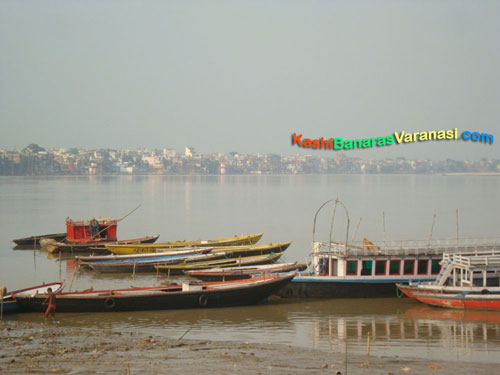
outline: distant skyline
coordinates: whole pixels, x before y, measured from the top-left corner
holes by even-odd
[[[242,153],[310,154],[321,157],[334,157],[340,151],[306,150],[291,146],[291,134],[298,132],[309,138],[331,138],[358,139],[388,136],[403,130],[407,132],[455,129],[491,133],[500,143],[500,22],[500,1],[473,2],[457,0],[404,2],[400,1],[238,1],[177,2],[173,1],[63,2],[11,1],[0,2],[0,149],[19,150],[34,142],[47,149],[76,147],[91,149],[172,148],[181,153],[188,144],[203,154],[236,151]],[[443,160],[449,158],[459,160],[500,159],[498,144],[489,145],[459,141],[416,143],[364,150],[341,151],[348,156],[370,159],[398,158]]]

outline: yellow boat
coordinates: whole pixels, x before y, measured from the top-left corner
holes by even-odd
[[[255,256],[268,254],[273,253],[282,253],[290,246],[291,242],[283,242],[281,243],[270,244],[260,245],[250,245],[223,247],[216,247],[209,251],[214,254],[225,254],[226,258],[233,258]]]
[[[263,235],[263,233],[259,233],[261,234],[238,236],[206,240],[188,241],[177,241],[149,244],[112,245],[114,244],[105,245],[106,249],[111,252],[118,255],[149,253],[162,252],[173,248],[194,247],[216,247],[229,246],[252,245],[258,242]]]
[[[283,251],[278,253],[271,253],[262,255],[233,258],[227,258],[209,261],[191,262],[187,261],[180,263],[169,265],[157,265],[153,267],[162,272],[167,272],[170,274],[179,274],[184,272],[182,271],[207,269],[216,267],[219,268],[233,267],[255,265],[260,265],[273,263],[283,255]]]

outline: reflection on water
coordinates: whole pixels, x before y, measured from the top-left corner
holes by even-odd
[[[146,335],[154,334],[172,338],[180,337],[188,328],[192,328],[188,335],[189,339],[218,340],[235,340],[245,342],[287,344],[330,351],[344,352],[347,345],[348,353],[362,354],[366,353],[367,339],[370,334],[370,354],[376,355],[471,361],[499,362],[500,344],[500,314],[489,312],[466,312],[427,307],[405,298],[346,300],[322,300],[302,301],[273,298],[267,303],[256,306],[229,308],[139,312],[130,313],[58,314],[61,325],[89,327],[96,330],[104,328],[126,332],[139,331]],[[25,314],[10,319],[42,320],[41,314]]]
[[[75,270],[71,255],[53,255],[37,250],[13,250],[9,239],[64,230],[64,218],[82,219],[102,215],[120,217],[141,202],[141,208],[119,224],[119,238],[132,238],[159,233],[161,241],[201,239],[264,232],[262,243],[293,241],[283,260],[303,262],[310,249],[312,218],[319,204],[338,195],[348,207],[352,221],[363,218],[357,237],[382,238],[381,211],[385,212],[387,239],[428,239],[433,213],[437,214],[433,238],[455,237],[455,208],[460,210],[460,236],[495,236],[498,232],[498,222],[500,177],[390,176],[339,176],[193,176],[21,178],[0,178],[0,276],[10,290],[65,278],[68,286]],[[343,352],[364,354],[369,333],[371,355],[394,355],[437,359],[500,362],[500,314],[485,312],[464,312],[426,307],[409,299],[391,299],[329,300],[274,300],[259,306],[216,309],[178,310],[127,313],[57,314],[62,325],[134,331],[176,338],[192,327],[186,338],[278,343]],[[104,289],[152,285],[167,281],[164,275],[148,274],[101,274],[84,271],[74,274],[73,291],[91,287]],[[317,235],[321,240],[329,235],[330,212],[318,220]],[[7,318],[42,321],[42,314],[24,314]],[[340,218],[334,229],[334,236],[345,235],[343,223]]]

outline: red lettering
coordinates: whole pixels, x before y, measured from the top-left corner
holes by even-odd
[[[301,134],[297,136],[295,132],[293,135],[293,139],[292,141],[293,145],[297,144],[297,142],[299,146],[303,146],[303,144],[301,140],[302,134]]]
[[[330,147],[328,140],[325,140],[322,136],[321,138],[321,148],[324,148],[329,149]]]

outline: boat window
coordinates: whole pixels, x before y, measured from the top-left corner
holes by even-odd
[[[441,268],[440,261],[438,260],[432,260],[431,267],[431,274],[439,274]]]
[[[347,270],[346,275],[357,275],[357,261],[347,261],[347,266],[346,264]]]
[[[404,274],[407,275],[413,275],[414,273],[414,260],[404,260]]]
[[[322,256],[319,260],[319,274],[322,276],[327,276],[329,272],[329,262],[328,258],[324,258]]]
[[[401,261],[399,260],[392,260],[390,261],[389,270],[389,274],[392,275],[399,275],[400,273],[400,265]]]
[[[420,275],[427,274],[428,272],[428,260],[418,260],[417,273]]]
[[[364,260],[363,262],[362,260],[362,265],[361,276],[372,276],[373,262],[372,260]]]
[[[375,275],[385,275],[386,273],[386,261],[384,260],[377,260],[375,266]]]

